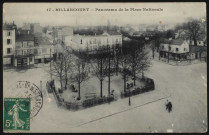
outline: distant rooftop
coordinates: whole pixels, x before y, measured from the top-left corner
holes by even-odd
[[[91,31],[81,31],[83,32],[79,32],[75,33],[78,34],[84,36],[82,35],[89,36],[102,36],[115,35],[120,35],[122,34],[116,31],[110,31],[106,32],[100,31],[93,31],[95,32]]]
[[[52,44],[47,37],[37,36],[35,36],[35,44],[42,45],[52,45]]]
[[[183,39],[177,39],[169,40],[164,38],[162,42],[163,43],[173,45],[182,45],[184,41]]]
[[[17,34],[16,41],[34,41],[34,35],[30,34],[19,34],[18,36]]]

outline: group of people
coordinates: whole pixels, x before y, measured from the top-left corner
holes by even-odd
[[[168,110],[169,114],[172,110],[172,103],[171,102],[167,100],[166,105],[166,110]]]

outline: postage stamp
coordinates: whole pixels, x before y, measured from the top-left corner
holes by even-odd
[[[30,98],[4,98],[4,130],[30,130]]]
[[[11,85],[9,89],[8,88],[9,93],[13,93],[7,97],[20,98],[29,98],[30,100],[30,107],[31,105],[30,112],[31,115],[29,116],[32,118],[36,116],[41,109],[43,104],[43,98],[41,90],[33,83],[28,81],[17,81],[15,84]]]

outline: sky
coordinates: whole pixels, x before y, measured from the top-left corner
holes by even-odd
[[[200,2],[187,2],[178,3],[174,2],[166,3],[162,3],[158,2],[154,3],[141,3],[136,3],[4,3],[3,8],[3,22],[10,22],[14,21],[17,26],[22,26],[23,23],[39,23],[43,26],[50,25],[57,26],[61,25],[78,26],[85,26],[106,25],[108,19],[111,25],[123,25],[130,24],[134,25],[143,24],[160,24],[158,23],[167,24],[174,24],[184,22],[186,19],[191,18],[198,19],[202,17],[206,17],[206,3]],[[64,9],[71,8],[75,9],[82,8],[89,8],[89,11],[46,11],[50,8],[53,10],[60,8]],[[143,11],[143,7],[144,8],[162,9],[162,11]],[[96,11],[96,8],[101,9],[117,9],[117,11],[100,11]],[[141,9],[141,11],[131,11],[130,12],[130,8]],[[120,8],[124,11],[118,11]],[[129,10],[124,12],[125,8]]]

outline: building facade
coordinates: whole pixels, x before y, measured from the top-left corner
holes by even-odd
[[[34,56],[35,61],[34,63],[36,64],[41,63],[45,63],[49,61],[50,61],[53,56],[54,52],[54,48],[53,45],[40,45],[42,46],[37,46],[34,48],[34,52],[35,58]]]
[[[101,35],[83,35],[67,36],[65,39],[65,44],[69,46],[74,50],[79,50],[86,51],[84,50],[93,51],[101,47],[108,47],[106,46],[113,47],[117,46],[121,47],[122,45],[122,35],[119,33],[108,33],[106,32]]]
[[[13,65],[14,61],[15,44],[16,40],[15,42],[16,34],[17,26],[13,23],[15,22],[8,24],[10,23],[7,23],[3,24],[3,65]]]
[[[34,35],[33,35],[29,33],[27,34],[17,34],[17,36],[15,46],[15,52],[14,56],[15,60],[14,62],[14,66],[19,66],[17,67],[21,66],[21,67],[25,66],[29,66],[34,64]]]
[[[173,40],[164,40],[162,44],[160,44],[160,57],[168,58],[169,56],[169,60],[170,59],[176,60],[189,59],[189,55],[188,55],[190,50],[189,49],[189,45],[187,41],[185,40],[179,39],[175,39]]]

